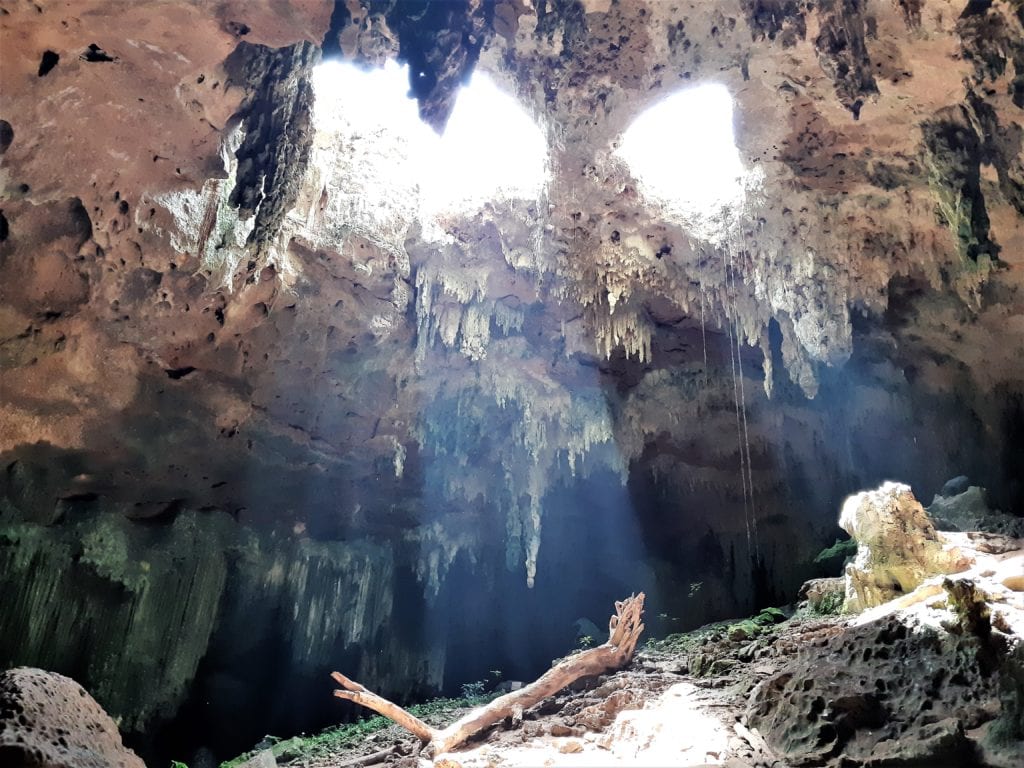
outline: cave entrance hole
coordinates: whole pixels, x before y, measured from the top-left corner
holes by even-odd
[[[446,214],[473,213],[489,201],[505,199],[536,199],[542,194],[549,176],[547,142],[543,131],[511,94],[501,89],[486,73],[476,71],[460,91],[450,118],[441,136],[420,120],[416,102],[410,95],[408,67],[390,61],[378,69],[364,69],[350,63],[326,60],[315,68],[312,80],[315,96],[314,125],[318,133],[337,137],[336,146],[360,151],[354,183],[363,185],[371,200],[391,199],[405,214],[426,223]],[[343,160],[337,173],[347,173]]]
[[[655,103],[637,117],[623,134],[615,153],[629,168],[637,182],[641,193],[669,213],[681,219],[694,234],[710,239],[721,234],[723,213],[743,207],[753,176],[744,167],[735,141],[733,99],[726,86],[715,83],[705,83],[680,90]]]

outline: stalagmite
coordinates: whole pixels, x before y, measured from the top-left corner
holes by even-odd
[[[433,728],[395,704],[375,694],[338,672],[332,672],[332,678],[343,688],[334,691],[334,695],[369,708],[390,719],[412,733],[430,747],[435,756],[451,751],[481,731],[536,704],[581,678],[596,675],[625,666],[631,660],[644,626],[641,621],[645,596],[641,593],[615,603],[616,612],[609,620],[609,640],[600,646],[576,653],[562,660],[530,685],[504,695],[472,711],[446,728],[440,730]]]

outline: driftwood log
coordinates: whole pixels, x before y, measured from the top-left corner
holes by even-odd
[[[645,595],[641,593],[615,603],[616,613],[609,619],[609,641],[599,646],[578,652],[563,659],[534,682],[520,689],[501,696],[469,713],[444,729],[435,729],[392,702],[369,691],[365,687],[337,672],[332,672],[332,677],[342,688],[333,692],[335,696],[360,704],[390,719],[412,733],[431,749],[435,756],[452,750],[483,730],[509,717],[521,718],[522,712],[581,678],[596,675],[625,666],[632,659],[638,639],[644,628],[641,620]]]

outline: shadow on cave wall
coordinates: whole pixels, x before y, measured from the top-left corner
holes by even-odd
[[[746,348],[743,355],[753,489],[744,489],[741,479],[741,440],[731,419],[732,401],[721,405],[718,416],[706,410],[700,422],[666,423],[658,433],[648,435],[643,454],[630,465],[629,493],[653,567],[672,578],[665,609],[684,628],[752,612],[759,607],[791,601],[804,579],[826,575],[813,561],[815,554],[845,534],[836,525],[844,497],[890,479],[908,483],[925,505],[948,478],[962,474],[990,489],[992,499],[1008,511],[1021,510],[1018,474],[1024,437],[1020,395],[1002,392],[968,401],[961,394],[973,390],[957,370],[949,392],[929,392],[913,374],[912,366],[900,367],[900,357],[884,346],[892,317],[870,320],[857,316],[854,321],[854,354],[843,367],[819,369],[820,390],[811,401],[787,377],[781,357],[781,334],[774,320],[769,328],[775,375],[772,398],[765,396],[763,360],[759,351]],[[690,361],[702,354],[693,329],[659,326],[654,348],[681,350]],[[621,405],[628,392],[621,389],[622,381],[641,381],[640,365],[619,356],[608,370],[606,392]],[[728,338],[720,332],[706,332],[710,378],[730,376]],[[699,433],[717,429],[721,443],[733,446],[719,456],[701,450]],[[710,467],[720,470],[717,483],[689,483],[688,478]],[[692,376],[704,377],[703,366],[695,366]],[[987,417],[1002,427],[986,430]]]
[[[473,562],[460,554],[434,597],[413,571],[414,549],[388,543],[386,527],[376,541],[336,513],[345,506],[344,476],[306,491],[333,502],[334,519],[296,535],[287,513],[277,526],[259,526],[267,517],[249,511],[243,497],[234,506],[205,504],[187,489],[217,484],[219,461],[230,467],[238,458],[219,457],[207,463],[199,483],[188,468],[197,466],[175,446],[211,444],[213,415],[195,407],[178,383],[166,384],[158,374],[139,388],[139,401],[125,410],[122,421],[105,424],[104,439],[122,450],[71,451],[40,443],[1,457],[0,587],[19,596],[0,607],[0,665],[40,665],[80,679],[113,714],[122,716],[128,742],[153,764],[189,756],[201,746],[229,758],[267,734],[308,731],[364,714],[332,697],[328,672],[341,668],[403,703],[443,692],[457,696],[463,683],[484,679],[496,668],[507,678],[531,679],[573,647],[577,617],[604,627],[614,600],[647,585],[642,578],[644,559],[619,477],[600,472],[570,488],[557,488],[547,503],[560,512],[546,517],[536,588],[527,590],[523,568],[506,568],[504,519],[494,519]],[[292,479],[279,475],[273,496],[268,491],[279,468],[262,460],[261,436],[241,430],[224,443],[238,445],[255,440],[250,471],[260,478],[264,506],[286,503],[303,510],[302,499],[288,498]],[[132,432],[139,412],[147,413],[145,453],[132,455]],[[182,473],[177,481],[160,471],[170,456]],[[130,499],[147,488],[151,477],[155,488],[141,503]],[[89,492],[74,491],[86,476]],[[368,625],[358,633],[344,623]],[[354,604],[365,591],[370,599]]]
[[[335,668],[348,672],[366,666],[363,654],[380,654],[382,665],[403,664],[404,655],[396,649],[422,649],[442,655],[443,676],[436,686],[416,678],[425,673],[420,660],[381,680],[365,679],[365,683],[404,704],[437,695],[460,696],[462,684],[478,681],[532,680],[577,644],[576,619],[588,619],[604,632],[614,601],[638,589],[658,590],[654,575],[648,570],[634,521],[628,514],[620,478],[604,471],[572,486],[556,488],[546,501],[560,511],[546,520],[535,588],[527,588],[522,567],[510,569],[506,567],[504,543],[500,534],[487,538],[472,562],[466,554],[458,555],[434,596],[408,566],[397,565],[390,587],[394,602],[388,619],[373,640],[357,648],[336,647],[327,663],[299,668],[288,662],[292,652],[276,627],[293,621],[284,609],[279,616],[239,612],[232,604],[245,601],[245,584],[229,585],[220,623],[182,709],[152,740],[134,740],[149,755],[183,754],[205,746],[220,756],[231,756],[268,734],[306,732],[366,716],[360,708],[334,699],[327,674]],[[254,639],[239,645],[240,634]],[[210,726],[231,723],[231,728]]]

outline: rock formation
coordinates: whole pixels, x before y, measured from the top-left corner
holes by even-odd
[[[939,534],[907,486],[886,482],[881,488],[851,496],[843,505],[840,524],[858,540],[857,558],[846,566],[846,611],[861,615],[834,625],[806,642],[790,646],[790,657],[752,692],[747,711],[748,723],[760,731],[773,751],[789,764],[822,766],[918,763],[937,766],[971,764],[1009,766],[1017,764],[1024,735],[1021,725],[1021,650],[1024,646],[1024,580],[1018,577],[1024,566],[1024,540],[979,532]],[[804,585],[809,602],[823,592],[823,579]]]
[[[999,709],[999,683],[977,662],[984,649],[978,637],[945,633],[940,630],[895,617],[836,633],[796,652],[796,658],[754,693],[748,713],[751,723],[763,733],[773,749],[791,765],[865,764],[871,761],[951,766],[976,761],[976,749],[967,733],[992,720],[992,711]],[[999,749],[984,764],[1011,765],[1019,742],[1015,740]]]
[[[962,490],[957,488],[958,493],[944,493],[937,495],[927,509],[928,515],[940,531],[980,531],[1020,538],[1024,538],[1024,520],[1016,516],[1004,514],[990,507],[985,489],[978,486],[964,485]]]
[[[75,681],[60,675],[33,668],[16,668],[0,674],[0,752],[6,765],[47,768],[144,768],[142,761],[130,750],[124,747],[115,723],[99,704]]]
[[[295,665],[283,675],[302,689],[328,660],[392,697],[473,679],[493,664],[470,649],[516,646],[500,615],[506,605],[534,616],[598,612],[614,595],[642,588],[692,625],[778,601],[814,573],[813,555],[834,538],[832,511],[845,494],[895,476],[929,491],[960,471],[991,490],[994,505],[1016,514],[1024,501],[1024,324],[1022,320],[1024,19],[1019,2],[832,0],[826,2],[534,0],[112,2],[36,0],[3,7],[0,36],[0,590],[20,596],[0,606],[0,664],[38,663],[78,675],[130,729],[221,722],[200,702],[257,695],[227,658],[228,640],[246,634],[253,657],[284,647]],[[384,125],[380,136],[316,127],[326,103],[310,86],[317,62],[330,58],[369,67],[403,62],[422,120],[442,131],[470,74],[486,73],[524,108],[545,140],[548,176],[542,192],[429,217],[417,214],[415,183],[377,184],[369,170],[400,126]],[[687,87],[711,81],[729,90],[744,188],[729,209],[700,216],[657,197],[616,152],[623,134],[646,109]],[[94,644],[120,660],[143,646],[166,663],[150,687],[129,689],[104,665],[75,657],[74,647]],[[453,624],[451,636],[403,637],[389,625],[389,611],[462,617],[470,605],[490,618]],[[39,629],[50,588],[76,605],[74,630],[50,647]],[[544,647],[512,674],[529,679],[564,639],[545,624]],[[614,537],[630,583],[596,569]],[[342,584],[346,608],[338,616],[323,608],[330,585]],[[190,617],[178,648],[164,638],[174,616]],[[526,587],[565,586],[561,608]],[[275,712],[252,728],[291,727],[291,713]],[[395,661],[389,672],[374,651],[384,647]],[[249,611],[258,630],[234,632]]]
[[[182,512],[170,524],[144,529],[113,512],[53,530],[27,523],[0,530],[0,563],[6,578],[18,585],[17,597],[0,605],[0,623],[21,629],[17,636],[3,636],[0,651],[10,659],[30,654],[42,665],[65,668],[93,682],[93,693],[119,715],[122,728],[142,732],[174,714],[186,700],[202,658],[219,658],[217,677],[203,693],[207,712],[220,717],[245,706],[229,698],[248,673],[246,660],[270,642],[279,646],[292,676],[310,676],[340,658],[348,658],[355,669],[402,693],[443,683],[443,658],[435,645],[403,643],[381,632],[392,616],[395,581],[394,553],[390,549],[358,542],[325,544],[304,538],[281,544],[249,532],[240,532],[224,513]],[[387,647],[392,662],[386,669],[372,657]],[[256,711],[259,700],[247,706]],[[84,641],[90,651],[80,653]]]
[[[888,481],[875,491],[866,491],[850,497],[843,504],[839,524],[857,543],[857,557],[845,567],[845,611],[856,612],[885,603],[900,595],[911,593],[929,576],[964,571],[971,563],[969,557],[944,539],[908,486]]]

